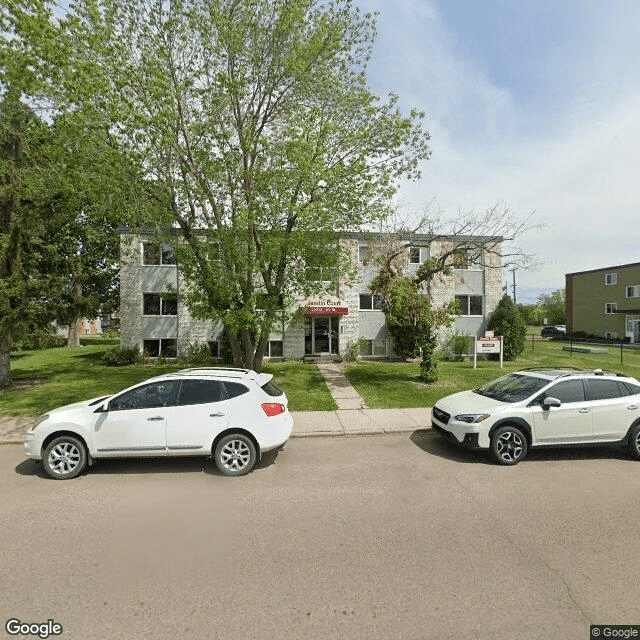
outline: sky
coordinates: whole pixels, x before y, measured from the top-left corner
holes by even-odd
[[[414,107],[426,111],[425,127],[431,132],[432,157],[422,164],[422,180],[402,185],[398,196],[407,213],[421,211],[430,200],[452,217],[458,211],[482,211],[500,200],[521,218],[533,212],[533,221],[546,226],[523,236],[519,243],[527,253],[535,254],[538,269],[516,271],[517,302],[535,302],[538,294],[564,288],[564,274],[640,261],[640,3],[636,0],[537,0],[533,3],[516,0],[355,0],[364,11],[379,11],[378,35],[368,73],[370,87],[380,96],[398,93],[403,111]],[[504,273],[511,293],[512,275]]]

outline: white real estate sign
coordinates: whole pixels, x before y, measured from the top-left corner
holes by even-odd
[[[491,334],[480,338],[476,338],[474,342],[474,369],[477,368],[477,354],[498,353],[500,354],[500,367],[503,368],[503,361],[502,336],[494,336]]]

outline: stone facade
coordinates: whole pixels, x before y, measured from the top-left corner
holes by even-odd
[[[332,344],[331,353],[344,356],[352,343],[363,338],[370,357],[394,357],[393,341],[387,329],[383,312],[376,308],[372,297],[369,305],[361,309],[361,296],[371,294],[370,285],[378,270],[373,262],[359,261],[361,248],[368,246],[365,237],[357,234],[346,234],[340,241],[341,248],[353,266],[350,273],[343,273],[330,292],[320,292],[312,299],[297,301],[287,324],[275,327],[270,337],[286,359],[302,359],[306,355],[330,354],[328,344]],[[144,264],[142,244],[147,237],[123,233],[121,240],[123,263],[121,274],[121,345],[143,348],[145,341],[160,340],[175,344],[179,353],[188,346],[217,341],[222,332],[222,325],[193,318],[185,304],[178,303],[173,315],[145,315],[143,306],[144,294],[161,294],[172,289],[182,292],[186,286],[174,264]],[[455,318],[454,327],[458,332],[480,336],[484,332],[488,321],[502,294],[502,273],[500,257],[492,253],[485,253],[481,262],[464,269],[454,269],[451,275],[437,275],[425,291],[435,306],[445,306],[457,296],[467,307],[465,313]],[[450,243],[445,240],[429,242],[427,237],[416,234],[410,238],[410,244],[420,257],[418,263],[410,263],[409,252],[404,255],[403,270],[410,275],[426,259],[446,251]],[[328,323],[325,319],[334,307],[339,307]],[[441,329],[441,339],[448,329]]]

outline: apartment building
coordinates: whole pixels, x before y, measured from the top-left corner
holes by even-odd
[[[610,339],[624,339],[632,343],[640,343],[640,262],[566,274],[566,319],[567,331],[571,333],[581,332]]]
[[[298,311],[284,324],[273,328],[266,354],[267,358],[301,359],[307,357],[335,356],[344,355],[351,341],[362,339],[361,355],[365,358],[394,358],[393,341],[388,332],[379,297],[371,292],[370,285],[377,272],[375,264],[368,261],[371,253],[370,238],[358,233],[343,233],[339,241],[348,254],[355,268],[355,278],[340,277],[314,296],[297,300],[293,311]],[[180,303],[168,290],[183,291],[185,286],[169,245],[158,246],[151,242],[152,234],[123,232],[120,239],[123,261],[121,272],[121,340],[123,346],[134,346],[152,356],[174,356],[191,344],[209,343],[214,354],[219,352],[222,325],[192,318],[186,305]],[[462,313],[454,319],[456,330],[469,335],[481,335],[502,294],[502,274],[500,258],[493,253],[484,253],[481,258],[462,264],[449,275],[439,275],[431,282],[429,294],[435,306],[457,299]],[[403,255],[405,273],[410,274],[432,255],[438,255],[451,240],[443,239],[434,242],[427,235],[415,234],[406,239]]]

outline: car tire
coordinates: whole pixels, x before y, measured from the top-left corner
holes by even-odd
[[[506,425],[497,429],[491,437],[491,451],[492,455],[497,462],[504,465],[515,465],[525,457],[528,449],[528,446],[526,438],[522,431],[516,427],[510,425]]]
[[[76,477],[82,473],[86,467],[88,458],[86,448],[83,442],[77,438],[69,435],[65,435],[53,439],[47,446],[44,452],[42,462],[46,473],[52,478],[58,480],[64,480]]]
[[[227,435],[220,440],[217,445],[214,452],[214,459],[216,466],[221,473],[227,476],[241,476],[250,472],[254,466],[257,458],[256,447],[250,438],[242,434],[236,433]]]
[[[629,435],[629,439],[628,444],[630,451],[633,457],[640,460],[640,423],[631,428]]]

